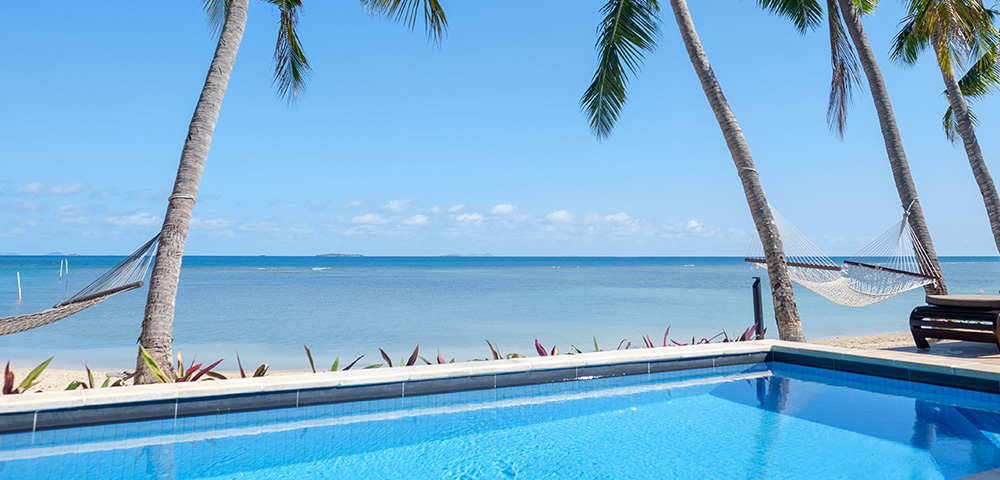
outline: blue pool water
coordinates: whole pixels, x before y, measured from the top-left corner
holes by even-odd
[[[55,478],[582,478],[956,478],[1000,467],[1000,396],[774,363],[702,371],[696,370],[395,399],[15,434],[0,436],[0,479]]]

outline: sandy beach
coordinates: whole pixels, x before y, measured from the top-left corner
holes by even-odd
[[[1000,363],[1000,354],[993,344],[974,344],[967,342],[944,341],[935,343],[935,347],[927,351],[920,351],[915,348],[912,338],[908,332],[898,332],[874,335],[839,337],[815,340],[809,343],[847,348],[867,350],[889,350],[960,357],[977,357],[987,361],[995,361]],[[64,390],[71,383],[75,381],[85,382],[87,378],[86,371],[82,369],[46,369],[40,377],[40,383],[32,388],[33,392]],[[99,386],[108,376],[112,377],[111,383],[125,374],[125,369],[118,371],[93,371],[95,381]],[[12,370],[18,383],[29,373],[34,366],[14,365]],[[272,370],[267,372],[268,376],[309,373],[309,370]],[[220,371],[228,378],[240,378],[239,371]]]

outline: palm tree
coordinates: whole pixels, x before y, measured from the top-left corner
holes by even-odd
[[[846,127],[846,120],[853,87],[859,85],[858,70],[859,60],[875,105],[888,158],[901,204],[904,208],[908,208],[910,226],[922,245],[927,255],[927,264],[921,263],[920,267],[923,273],[939,277],[937,282],[926,285],[924,290],[929,294],[947,294],[947,289],[944,279],[940,277],[940,264],[921,207],[900,136],[887,90],[877,61],[860,20],[860,14],[873,12],[877,4],[877,0],[858,1],[856,5],[854,0],[826,0],[827,21],[830,35],[832,76],[828,115],[828,121],[836,134],[842,137]],[[815,27],[821,22],[822,8],[818,0],[758,0],[759,5],[779,15],[789,18],[801,33]]]
[[[988,170],[976,137],[971,117],[955,73],[956,67],[961,67],[967,58],[980,58],[984,52],[994,52],[998,43],[998,33],[992,22],[995,12],[985,8],[980,0],[911,0],[908,13],[894,41],[893,58],[910,65],[915,63],[919,55],[928,45],[932,47],[945,84],[947,96],[958,132],[962,139],[974,177],[981,191],[995,242],[1000,252],[1000,198]]]
[[[139,343],[170,376],[172,369],[172,332],[175,302],[183,253],[200,180],[205,165],[219,113],[247,21],[248,0],[202,0],[216,29],[221,22],[220,36],[203,89],[193,115],[183,149],[173,191],[169,198],[152,273]],[[275,53],[275,84],[280,95],[294,102],[304,86],[309,67],[295,31],[301,0],[265,0],[278,7],[280,13],[279,32]],[[426,29],[433,39],[440,40],[447,25],[444,13],[437,0],[361,0],[361,5],[372,13],[399,21],[413,28],[419,13],[423,9]],[[156,381],[139,353],[137,360],[135,383],[151,383]]]
[[[670,0],[672,9],[690,58],[731,152],[759,236],[763,245],[774,305],[775,317],[781,340],[805,341],[795,302],[790,278],[780,236],[767,202],[747,144],[737,121],[710,66],[697,34],[685,0]],[[636,73],[644,51],[653,51],[659,27],[659,5],[657,0],[609,0],[602,10],[605,16],[599,34],[600,61],[592,83],[584,95],[581,102],[591,119],[591,128],[600,139],[606,138],[610,133],[625,102],[628,73]]]

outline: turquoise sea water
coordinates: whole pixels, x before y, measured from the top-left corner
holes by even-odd
[[[534,354],[536,337],[547,348],[592,350],[595,336],[601,349],[614,349],[622,341],[641,344],[643,333],[660,343],[668,326],[671,338],[684,342],[726,331],[732,336],[753,323],[751,288],[753,275],[763,277],[767,337],[777,338],[765,272],[732,257],[599,258],[589,257],[185,257],[174,322],[174,346],[206,363],[225,357],[221,370],[235,370],[237,350],[245,366],[266,363],[277,369],[307,369],[309,364],[301,345],[309,345],[319,368],[328,368],[339,355],[342,366],[364,353],[360,365],[383,362],[377,348],[383,348],[396,362],[419,345],[421,354],[432,362],[439,348],[444,359],[466,360],[489,357],[488,339],[504,353]],[[45,327],[0,338],[0,360],[12,359],[16,366],[31,366],[55,354],[53,366],[80,367],[84,361],[94,368],[133,368],[146,291],[142,289],[118,295],[95,307]],[[68,297],[119,261],[118,257],[69,257],[70,274],[60,281],[58,256],[0,256],[0,317],[40,311]],[[871,307],[857,308],[838,306],[801,287],[794,290],[806,335],[811,338],[905,331],[908,312],[923,301],[923,290],[908,292]],[[997,293],[1000,288],[1000,257],[944,257],[942,267],[951,293]],[[17,301],[16,272],[20,272],[23,300]]]

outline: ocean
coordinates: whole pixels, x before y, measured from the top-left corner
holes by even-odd
[[[209,363],[224,357],[220,370],[237,370],[236,353],[248,369],[267,362],[273,369],[309,369],[303,345],[310,347],[318,369],[328,369],[338,356],[342,367],[362,354],[359,366],[383,362],[378,348],[384,349],[395,363],[419,346],[421,356],[433,362],[437,355],[459,361],[490,357],[489,341],[505,354],[535,355],[535,339],[548,349],[593,351],[595,339],[601,349],[616,349],[620,343],[641,345],[644,334],[660,345],[667,327],[673,340],[685,342],[722,333],[737,334],[753,324],[752,277],[762,277],[766,338],[777,338],[766,273],[735,257],[245,257],[191,256],[184,258],[174,324],[174,349],[182,348],[185,359]],[[146,287],[114,296],[99,305],[49,325],[0,338],[0,361],[10,360],[15,367],[29,367],[53,355],[53,368],[82,368],[85,363],[98,371],[133,369],[146,296]],[[67,298],[117,263],[121,257],[89,256],[0,256],[0,316],[14,316],[43,310]],[[812,339],[905,331],[910,310],[923,302],[923,289],[907,292],[875,305],[859,308],[839,306],[801,287],[794,288],[805,335]],[[1000,293],[1000,257],[942,257],[942,268],[950,293]],[[60,280],[59,263],[68,257],[70,273]],[[20,274],[22,300],[18,300],[16,274]]]

